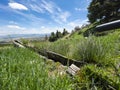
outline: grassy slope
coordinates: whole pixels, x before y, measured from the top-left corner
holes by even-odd
[[[40,56],[33,52],[27,49],[14,48],[11,48],[7,49],[0,49],[0,89],[3,90],[72,90],[73,86],[71,85],[72,83],[69,77],[68,78],[65,74],[61,75],[58,72],[58,70],[61,71],[57,68],[61,65],[60,64],[56,64],[50,61],[46,61],[46,62],[41,58],[40,57]],[[60,68],[62,68],[61,66]],[[50,74],[51,73],[53,74]]]
[[[116,81],[113,79],[120,78],[115,76],[117,76],[117,74],[120,74],[120,70],[119,69],[120,67],[118,67],[120,62],[120,29],[110,31],[106,32],[102,32],[102,36],[103,35],[105,36],[96,37],[98,36],[93,36],[87,37],[89,38],[84,37],[84,32],[88,30],[88,29],[93,27],[93,25],[90,25],[90,26],[79,31],[75,32],[69,36],[69,39],[67,36],[67,39],[65,38],[58,40],[55,42],[41,42],[31,43],[36,47],[40,49],[46,49],[59,53],[68,57],[68,58],[72,58],[78,60],[85,60],[83,61],[90,63],[86,66],[81,68],[80,73],[78,73],[77,82],[78,82],[77,87],[78,85],[80,89],[83,88],[83,90],[87,89],[85,88],[89,89],[89,87],[93,82],[92,78],[93,79],[96,79],[97,77],[98,82],[95,81],[95,83],[100,83],[100,81],[103,76],[107,83],[109,80],[113,80],[110,83],[113,82],[117,83],[117,85],[120,85],[120,81],[119,79]],[[98,86],[93,84],[93,86],[95,86],[101,90],[103,89],[101,88],[109,88],[105,86],[107,85],[103,83],[104,85],[101,86],[100,84]],[[92,71],[87,73],[84,71],[88,70],[85,68],[90,66],[88,65],[91,65],[89,69]],[[98,75],[94,75],[92,76],[93,73],[97,73]],[[98,80],[99,75],[102,76]],[[95,67],[96,68],[91,68],[91,67]],[[100,74],[103,73],[104,71],[104,74]],[[98,71],[101,70],[100,72]],[[100,67],[99,65],[100,63]],[[103,82],[102,80],[101,82]],[[91,78],[88,78],[89,77]]]
[[[110,61],[114,61],[118,56],[119,58],[119,53],[118,53],[120,49],[120,29],[108,31],[106,32],[97,33],[97,35],[104,35],[102,36],[95,36],[91,35],[90,37],[84,37],[84,34],[93,28],[97,24],[92,24],[78,31],[72,33],[69,37],[60,39],[55,42],[36,42],[32,43],[33,45],[34,46],[40,49],[45,49],[50,50],[63,55],[73,59],[80,60],[88,62],[100,63],[104,63],[105,64],[110,62],[111,63]]]
[[[114,50],[112,52],[112,49],[115,49],[114,47],[119,47],[119,44],[116,46],[116,41],[118,44],[119,35],[120,31],[119,29],[116,31],[112,33],[110,32],[112,31],[108,32],[107,31],[108,35],[103,36],[99,37],[91,36],[88,38],[83,36],[84,32],[93,27],[95,26],[93,25],[91,25],[87,27],[82,29],[82,30],[72,33],[69,37],[69,39],[67,36],[67,39],[65,38],[60,39],[55,42],[41,42],[31,43],[36,47],[40,49],[45,49],[53,51],[59,53],[68,57],[68,58],[72,58],[78,60],[82,60],[87,58],[83,58],[83,56],[85,57],[84,53],[81,52],[89,53],[88,54],[93,53],[94,55],[92,57],[94,56],[95,59],[101,59],[103,58],[99,58],[100,54],[106,54],[106,53],[110,55],[110,54],[113,55]],[[97,53],[97,57],[95,57],[95,52]],[[86,48],[86,52],[84,49],[81,48]],[[96,48],[96,52],[95,50],[94,48]],[[106,56],[104,55],[103,55],[104,57]],[[89,48],[89,52],[88,51]],[[81,50],[78,50],[79,49]],[[107,56],[108,58],[108,55]]]
[[[119,78],[120,72],[120,41],[120,29],[115,29],[117,30],[113,30],[99,33],[98,34],[104,35],[99,37],[94,37],[92,38],[91,36],[84,41],[84,42],[85,43],[81,45],[83,46],[79,46],[79,54],[80,56],[80,53],[83,55],[85,55],[87,54],[91,56],[92,56],[91,60],[94,56],[93,57],[91,53],[95,53],[93,51],[98,49],[99,51],[102,50],[100,54],[101,57],[103,53],[105,58],[103,59],[104,63],[109,63],[110,66],[104,66],[104,64],[102,67],[96,66],[96,64],[89,64],[81,68],[81,70],[77,76],[78,82],[83,83],[87,83],[92,84],[93,82],[93,87],[94,89],[97,88],[101,90],[110,88],[108,89],[115,90],[113,89],[119,90],[120,88],[120,76]],[[83,34],[87,28],[85,28],[81,31],[75,32],[71,37],[76,39],[83,35]],[[99,47],[96,46],[100,45],[102,44],[97,44],[95,47],[95,44],[97,41],[103,44],[103,48]],[[94,59],[97,60],[97,64],[99,61],[102,61],[102,57],[101,60],[98,56]],[[80,52],[80,49],[81,49],[84,48],[87,50],[86,51],[85,54],[83,54],[84,49],[82,52]],[[79,85],[83,88],[85,86]],[[107,52],[103,50],[108,50],[108,52]],[[81,35],[78,33],[82,32]],[[78,56],[74,56],[79,58]],[[90,43],[89,41],[90,39]],[[96,55],[98,54],[94,54]],[[103,62],[101,63],[103,64]],[[107,86],[108,84],[108,88]],[[93,47],[90,47],[91,46]],[[107,53],[109,54],[106,54]]]
[[[82,39],[80,42],[81,42],[79,45],[79,55],[85,55],[84,57],[88,57],[89,62],[92,59],[94,59],[93,56],[94,58],[94,53],[96,52],[95,56],[96,56],[95,59],[96,61],[97,59],[97,63],[102,61],[102,57],[101,60],[97,54],[98,53],[98,55],[102,56],[106,57],[103,60],[102,64],[105,63],[109,64],[111,66],[104,66],[100,67],[95,64],[89,64],[81,68],[81,70],[78,74],[77,79],[79,83],[88,83],[88,86],[92,86],[93,89],[97,89],[96,88],[101,90],[105,89],[118,90],[120,89],[120,76],[119,78],[120,72],[120,40],[120,29],[118,29],[114,30],[105,32],[98,33],[103,35],[105,36],[95,37],[91,36],[84,41],[82,43]],[[75,39],[81,37],[83,34],[86,29],[87,31],[87,28],[85,28],[81,31],[78,31],[72,34],[74,35],[70,36]],[[80,85],[80,87],[86,89],[85,85]],[[78,56],[78,52],[77,55],[74,55],[76,59],[77,56],[79,60],[80,58]],[[97,44],[96,42],[99,42],[103,44]],[[102,45],[102,49],[101,47],[98,47],[98,45]],[[96,50],[100,51],[101,49],[101,53],[99,52],[98,51],[97,53]],[[107,52],[104,50],[108,50]],[[78,33],[83,32],[80,34]],[[91,54],[92,52],[93,54],[93,55]],[[91,55],[89,56],[87,56],[87,55]],[[85,48],[84,50],[82,49]],[[88,59],[86,58],[83,59]],[[96,43],[96,45],[94,44]]]

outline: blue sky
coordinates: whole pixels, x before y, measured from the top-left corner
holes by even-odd
[[[20,34],[34,34],[49,33],[57,30],[62,31],[64,27],[65,28],[69,31],[73,30],[75,26],[80,26],[88,21],[87,16],[87,8],[90,3],[91,0],[0,0],[0,35]]]

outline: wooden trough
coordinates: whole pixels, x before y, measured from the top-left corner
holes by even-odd
[[[64,56],[54,52],[50,51],[46,51],[47,57],[50,59],[54,60],[55,62],[59,62],[64,65],[71,66],[69,65],[73,64],[79,67],[85,65],[87,63],[84,62],[71,59],[68,58]]]
[[[43,56],[48,57],[46,58],[51,59],[56,62],[59,62],[64,65],[69,66],[72,64],[76,65],[76,66],[80,67],[88,63],[80,61],[77,60],[71,59],[70,59],[60,54],[50,51],[44,49],[40,50],[34,47],[29,47],[31,46],[24,45],[24,47],[28,48],[38,53]]]
[[[68,73],[73,76],[80,70],[79,66],[80,67],[86,64],[86,63],[81,61],[81,62],[76,60],[70,59],[69,59],[66,57],[62,55],[51,51],[43,50],[39,50],[36,48],[25,45],[22,45],[22,43],[16,40],[17,41],[13,41],[14,44],[18,47],[25,48],[25,47],[30,49],[38,53],[43,56],[45,56],[45,58],[48,57],[46,58],[51,59],[56,62],[59,62],[63,65],[69,66],[67,70],[65,71]]]
[[[120,20],[115,20],[117,21],[114,21],[107,23],[96,26],[95,31],[101,32],[104,31],[115,29],[120,28]]]

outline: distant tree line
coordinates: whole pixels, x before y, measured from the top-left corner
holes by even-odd
[[[56,33],[52,32],[49,38],[49,41],[53,42],[59,39],[60,38],[61,38],[69,33],[68,32],[64,27],[62,34],[61,32],[57,30]]]
[[[111,21],[120,19],[120,0],[92,0],[88,8],[88,18],[91,23],[93,23],[97,21],[101,22],[99,23],[103,23],[110,22]]]

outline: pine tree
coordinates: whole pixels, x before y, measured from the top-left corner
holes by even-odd
[[[103,23],[115,20],[120,19],[120,0],[92,0],[92,1],[89,6],[88,9],[88,17],[90,22],[92,23],[99,20],[99,21]]]
[[[68,32],[64,27],[62,35],[64,36],[68,34]]]

